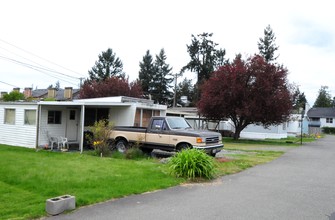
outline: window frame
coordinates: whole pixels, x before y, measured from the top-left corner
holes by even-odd
[[[5,108],[4,111],[4,124],[11,125],[15,125],[16,121],[16,109],[14,108]],[[7,118],[9,114],[8,115],[8,111],[12,111],[10,110],[14,111],[13,117],[13,121],[11,121]]]
[[[36,114],[37,110],[35,109],[24,109],[24,125],[36,125],[37,118]],[[32,114],[34,118],[31,120],[33,120],[32,123],[29,123],[30,119],[29,121],[27,117],[27,112],[33,112]]]
[[[62,124],[62,111],[58,110],[48,110],[47,124]]]
[[[333,118],[326,118],[326,123],[329,124],[333,124]]]

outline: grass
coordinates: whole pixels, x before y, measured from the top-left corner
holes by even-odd
[[[228,158],[226,158],[225,162],[218,162],[217,171],[218,175],[220,176],[232,174],[237,173],[254,166],[265,163],[269,162],[281,156],[284,152],[278,151],[247,151],[249,152],[245,152],[242,154],[230,154]]]
[[[246,139],[242,139],[234,140],[233,138],[225,137],[223,139],[224,144],[225,143],[240,143],[245,144],[262,145],[271,145],[276,146],[274,145],[283,146],[288,146],[295,147],[300,145],[301,141],[300,137],[291,137],[279,139],[270,139],[258,140]],[[314,141],[316,139],[313,137],[303,137],[302,140],[303,143],[310,142]]]
[[[187,180],[183,178],[176,178],[169,174],[168,164],[159,163],[156,159],[146,159],[126,160],[123,155],[116,155],[105,159],[88,154],[51,152],[47,151],[36,151],[32,149],[4,145],[0,144],[0,219],[30,219],[45,216],[45,199],[67,194],[76,196],[76,207],[83,206],[133,194],[137,194],[158,189],[162,189],[177,185]],[[295,147],[300,145],[289,143],[284,140],[249,141],[241,140],[237,142],[224,138],[225,148],[243,151],[242,153],[230,154],[226,161],[217,163],[217,176],[225,175],[239,172],[256,165],[268,162],[284,154],[275,147]],[[261,151],[263,146],[276,149],[273,151]]]
[[[167,166],[164,164],[160,164],[151,159],[135,160],[129,160],[110,158],[101,158],[88,155],[82,155],[78,153],[62,153],[43,151],[37,152],[33,149],[24,148],[0,145],[0,219],[28,219],[40,217],[46,215],[45,208],[45,200],[54,197],[66,194],[70,194],[76,196],[76,206],[82,206],[99,202],[132,194],[136,194],[177,185],[185,180],[181,178],[175,178],[168,174]]]

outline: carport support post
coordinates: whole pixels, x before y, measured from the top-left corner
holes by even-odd
[[[302,146],[302,142],[303,130],[303,126],[304,112],[306,111],[302,110],[301,115],[301,138],[300,141]]]
[[[81,127],[80,131],[81,129],[80,138],[80,145],[79,143],[80,149],[80,153],[84,152],[83,151],[83,147],[84,135],[84,129],[85,113],[85,105],[82,105],[81,108]]]

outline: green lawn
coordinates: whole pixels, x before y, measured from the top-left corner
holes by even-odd
[[[301,144],[301,140],[300,137],[291,137],[279,139],[269,139],[259,140],[247,139],[243,139],[233,140],[233,138],[228,137],[224,137],[223,140],[224,143],[233,143],[250,144],[263,146],[264,145],[273,145],[288,146],[295,147],[300,145]],[[302,140],[303,143],[315,141],[315,137],[303,137]]]
[[[29,219],[41,217],[46,215],[45,208],[45,203],[46,199],[66,194],[74,195],[76,198],[76,205],[77,207],[121,197],[174,186],[187,181],[181,178],[176,178],[168,174],[168,165],[160,163],[154,159],[148,159],[130,160],[114,158],[102,158],[86,154],[54,152],[2,145],[0,145],[0,219]],[[226,142],[224,139],[225,148],[243,151],[243,154],[229,154],[227,157],[228,161],[222,161],[217,163],[217,175],[220,176],[239,172],[253,166],[271,161],[284,153],[280,151],[261,151],[256,148],[259,146],[268,146],[261,143],[245,144],[247,143]],[[247,147],[252,145],[253,149]]]
[[[22,148],[3,145],[0,145],[0,219],[30,219],[46,215],[45,208],[45,203],[46,199],[66,194],[68,194],[76,196],[76,205],[81,206],[95,203],[132,194],[136,194],[177,185],[184,181],[184,179],[178,179],[168,175],[167,166],[151,159],[135,160],[130,160],[107,158],[102,158],[76,153],[62,153],[43,151],[37,152],[33,149]]]

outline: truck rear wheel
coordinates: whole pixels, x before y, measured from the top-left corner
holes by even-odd
[[[126,151],[129,147],[129,145],[127,141],[123,139],[119,139],[121,140],[117,140],[115,147],[117,151],[122,152],[120,153],[125,153]]]

